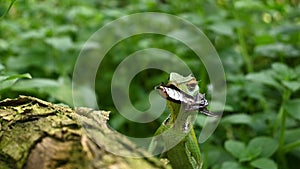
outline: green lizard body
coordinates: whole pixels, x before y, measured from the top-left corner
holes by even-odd
[[[200,149],[198,145],[197,139],[194,131],[192,123],[193,123],[193,119],[196,115],[195,112],[189,113],[184,112],[181,114],[177,114],[177,118],[173,119],[172,126],[174,131],[170,134],[166,134],[163,138],[163,142],[164,141],[167,147],[174,146],[173,147],[166,152],[167,157],[172,165],[173,169],[200,169],[202,166],[202,159]],[[168,101],[168,107],[172,107],[174,112],[180,112],[180,105],[176,103],[172,103],[171,101]],[[173,143],[179,141],[174,137],[178,137],[178,139],[182,139],[175,147]],[[180,118],[183,120],[176,120]]]
[[[195,119],[198,112],[202,110],[204,114],[210,115],[210,113],[206,110],[207,102],[203,95],[199,93],[199,88],[196,79],[190,75],[191,76],[184,77],[176,73],[171,73],[169,81],[167,85],[162,84],[158,88],[162,96],[167,99],[167,105],[171,112],[169,116],[157,130],[155,134],[156,138],[150,143],[149,149],[152,153],[158,148],[165,150],[167,157],[172,165],[173,169],[201,169],[202,167],[203,161],[200,150],[195,133],[193,127],[193,123]],[[162,146],[157,142],[163,142]]]

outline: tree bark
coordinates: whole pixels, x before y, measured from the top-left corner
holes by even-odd
[[[79,108],[75,110],[66,106],[56,105],[33,97],[25,96],[21,96],[16,99],[7,99],[0,102],[0,169],[55,169],[128,169],[143,168],[141,169],[166,168],[170,168],[170,166],[165,164],[156,158],[151,156],[145,151],[137,147],[125,137],[112,131],[107,127],[106,123],[110,112],[102,111],[97,111],[87,108]],[[136,158],[122,157],[108,152],[105,146],[113,143],[115,150],[124,151],[132,155],[143,156],[145,158]],[[95,134],[97,139],[92,139],[91,134]],[[82,126],[85,126],[85,131]]]

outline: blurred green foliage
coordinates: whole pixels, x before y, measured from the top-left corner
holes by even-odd
[[[67,104],[72,106],[72,76],[74,64],[82,46],[89,37],[102,26],[122,16],[138,12],[153,11],[174,14],[191,22],[203,30],[215,47],[219,54],[226,72],[227,84],[227,97],[226,110],[219,126],[211,138],[201,146],[205,159],[205,168],[220,169],[250,169],[254,168],[265,169],[298,169],[300,162],[300,59],[300,6],[298,0],[285,1],[275,0],[254,1],[250,0],[187,1],[175,0],[125,0],[121,1],[111,0],[93,0],[79,1],[75,0],[57,1],[41,1],[35,0],[15,1],[8,13],[4,16],[13,1],[7,0],[0,0],[0,79],[0,98],[15,97],[21,94],[31,95],[54,102]],[[127,56],[135,51],[152,47],[164,49],[174,53],[179,56],[189,65],[196,77],[201,79],[201,91],[206,92],[209,81],[204,67],[191,50],[176,40],[159,35],[139,35],[124,40],[111,49],[101,64],[96,81],[96,91],[98,96],[100,109],[112,110],[111,125],[117,130],[132,136],[151,136],[167,114],[162,115],[157,121],[147,124],[132,123],[116,113],[111,97],[110,86],[111,78],[117,65]],[[167,80],[168,75],[156,70],[146,70],[137,75],[132,83],[130,96],[133,104],[141,110],[149,108],[148,95],[155,85]],[[196,125],[196,131],[200,132],[204,116],[199,116]]]

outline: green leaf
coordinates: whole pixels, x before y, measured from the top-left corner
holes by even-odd
[[[62,102],[66,103],[71,106],[73,105],[72,91],[72,87],[71,80],[69,78],[65,78],[61,77],[58,79],[59,87],[57,87],[52,90],[46,90],[47,93],[51,96],[57,99],[57,100],[64,101]]]
[[[282,72],[288,72],[289,71],[289,67],[286,65],[282,63],[280,63],[276,62],[278,63],[273,63],[272,65],[272,69],[279,73]]]
[[[290,115],[294,118],[298,120],[300,120],[300,99],[293,99],[295,100],[290,100],[285,103],[284,107],[285,109],[289,114]]]
[[[228,105],[225,105],[224,107],[223,103],[216,101],[211,101],[209,104],[209,110],[213,112],[219,112],[224,110],[225,111],[233,111],[233,107],[232,107]],[[222,109],[223,108],[225,109]]]
[[[72,95],[71,82],[66,78],[59,78],[58,80],[35,78],[36,79],[28,80],[24,80],[17,83],[12,89],[12,90],[21,91],[28,91],[35,92],[37,88],[38,90],[39,88],[39,93],[45,93],[54,98],[68,104],[68,105],[72,105],[73,104]]]
[[[287,81],[291,80],[297,77],[296,71],[295,73],[294,70],[290,68],[285,64],[281,63],[273,63],[272,65],[272,69],[276,72],[273,74],[278,80],[282,81],[286,80]]]
[[[219,161],[225,161],[231,158],[232,158],[221,146],[219,147],[212,145],[206,145],[208,146],[204,148],[203,151],[207,153],[205,153],[205,158],[209,160],[206,161],[207,166],[213,166],[215,164],[219,163]]]
[[[296,66],[294,69],[295,71],[298,76],[297,76],[299,81],[300,77],[300,65]]]
[[[16,79],[25,78],[31,79],[32,78],[30,74],[28,73],[24,73],[26,74],[20,74],[9,76],[4,80],[12,80]]]
[[[285,139],[286,143],[284,147],[283,146],[283,151],[286,152],[292,151],[296,151],[300,152],[300,142],[299,137],[300,133],[300,129],[289,129],[291,130],[286,130],[285,135],[286,141]]]
[[[253,160],[254,159],[260,155],[261,151],[261,147],[251,147],[249,146],[245,149],[247,150],[243,152],[239,159],[240,162],[244,162]]]
[[[229,115],[223,118],[221,122],[221,123],[238,124],[244,124],[251,125],[253,121],[252,122],[252,117],[246,114],[236,114],[232,115]]]
[[[272,71],[260,71],[262,72],[255,73],[251,73],[247,75],[246,74],[246,79],[249,80],[253,81],[254,82],[260,83],[265,85],[269,85],[274,87],[278,89],[278,90],[282,90],[283,89],[281,85],[277,82],[276,81],[273,77],[272,75]]]
[[[0,66],[0,72],[4,70],[5,68],[1,63]]]
[[[275,29],[274,33],[279,34],[292,34],[296,33],[295,34],[299,33],[300,29],[300,25],[288,23],[286,24],[281,25]]]
[[[268,137],[267,137],[261,136],[263,137],[257,137],[251,140],[249,143],[247,148],[252,149],[260,148],[260,157],[269,157],[277,150],[278,146],[278,145],[277,141],[272,138]]]
[[[47,29],[43,28],[40,28],[42,29],[28,31],[23,33],[23,34],[20,35],[20,39],[21,38],[25,40],[38,39],[46,38],[45,37],[45,36]]]
[[[250,163],[250,165],[256,168],[261,169],[277,169],[277,164],[272,160],[268,158],[262,158],[255,160]]]
[[[213,31],[218,34],[228,36],[233,36],[234,34],[234,30],[233,32],[234,27],[229,24],[231,23],[222,22],[218,22],[216,23],[211,25],[207,28]]]
[[[284,81],[282,82],[284,86],[291,90],[293,92],[297,91],[300,87],[300,82],[294,81]]]
[[[245,144],[243,142],[232,140],[227,140],[225,143],[225,149],[229,152],[235,157],[238,158],[242,157],[243,153],[245,153],[246,149]]]
[[[227,161],[223,163],[222,164],[221,169],[244,169],[244,167],[240,164],[234,161]]]
[[[44,41],[48,44],[54,48],[60,51],[66,51],[73,48],[74,45],[70,38],[71,37],[51,37],[53,38],[48,38]]]
[[[296,128],[298,129],[294,129],[286,130],[285,134],[286,142],[288,143],[292,142],[297,141],[299,140],[300,132],[300,128]]]
[[[204,116],[198,116],[196,119],[195,123],[201,127],[203,127],[205,125],[206,117]]]
[[[274,58],[276,58],[280,56],[292,57],[296,57],[299,55],[299,51],[294,47],[290,44],[278,43],[271,43],[269,44],[265,44],[256,46],[254,50],[255,54],[257,55],[269,57]],[[263,40],[267,40],[269,39],[265,39]],[[271,41],[272,39],[268,40]]]
[[[39,88],[52,88],[60,86],[58,85],[60,84],[56,81],[51,79],[35,78],[31,80],[24,80],[17,83],[13,88],[13,90],[25,91],[27,90]]]
[[[265,46],[266,45],[271,44],[275,42],[275,37],[269,34],[259,34],[254,37],[254,39],[256,46],[254,50],[255,50],[255,53],[257,53],[261,55],[268,56],[270,55],[265,50],[264,48],[260,49],[260,48]],[[261,54],[264,53],[266,54]]]
[[[7,89],[11,87],[16,83],[17,79],[10,80],[6,80],[7,77],[5,76],[6,77],[0,76],[0,93],[2,89],[3,90]]]
[[[256,10],[263,7],[263,5],[260,1],[244,0],[237,0],[239,1],[234,1],[234,7],[237,9],[245,10],[246,9],[256,9]]]
[[[7,76],[0,76],[0,91],[11,87],[16,83],[18,79],[25,78],[29,78],[30,80],[31,76],[31,75],[27,73],[26,74],[22,74]]]

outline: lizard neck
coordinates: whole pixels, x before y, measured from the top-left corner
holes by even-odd
[[[171,112],[170,119],[170,124],[172,124],[175,130],[177,130],[181,132],[185,133],[189,132],[192,127],[192,124],[190,123],[193,123],[195,119],[196,112],[185,112],[183,109],[182,105],[180,104],[175,103],[170,101],[167,101],[168,108],[169,108]]]
[[[167,101],[167,105],[171,113],[171,115],[170,120],[172,124],[174,124],[179,114],[181,108],[181,104],[175,103],[171,101]]]

